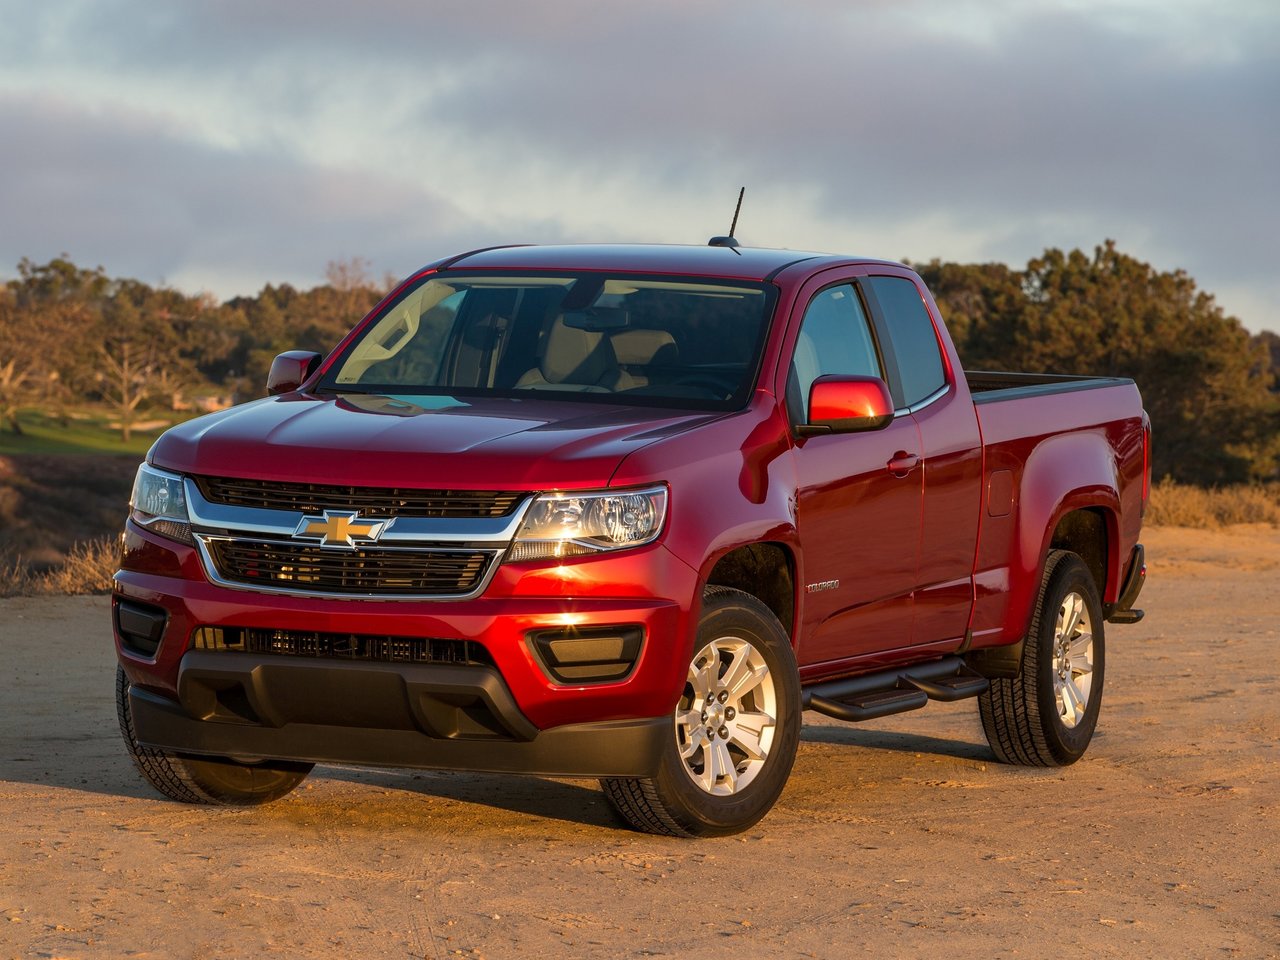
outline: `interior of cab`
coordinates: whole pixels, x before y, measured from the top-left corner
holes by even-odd
[[[754,375],[771,297],[762,286],[634,278],[589,276],[585,277],[525,277],[433,278],[407,295],[366,328],[336,366],[331,386],[365,393],[384,388],[398,392],[479,391],[515,395],[528,391],[617,396],[643,403],[646,399],[727,402],[744,395]]]

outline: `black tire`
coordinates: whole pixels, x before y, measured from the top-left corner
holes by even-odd
[[[796,756],[801,722],[801,700],[797,667],[787,634],[771,611],[759,599],[739,590],[714,586],[706,588],[690,672],[692,676],[673,715],[671,734],[655,774],[646,778],[609,778],[600,780],[605,795],[621,817],[638,830],[657,834],[686,837],[722,836],[743,831],[761,819],[774,805],[785,785]],[[752,683],[717,686],[716,681],[743,675],[759,679]],[[720,690],[726,698],[708,699],[699,694],[694,684]],[[760,723],[763,716],[772,716],[773,723]],[[753,759],[749,749],[762,755]]]
[[[129,705],[129,681],[122,668],[117,667],[116,688],[117,714],[123,739],[134,765],[146,780],[161,793],[174,800],[189,803],[244,806],[263,804],[283,797],[299,785],[313,768],[313,763],[274,760],[255,763],[244,763],[228,759],[191,758],[140,745],[135,736]]]
[[[979,696],[980,715],[988,741],[998,759],[1006,763],[1034,766],[1064,766],[1075,762],[1084,754],[1096,729],[1102,698],[1105,669],[1104,623],[1097,586],[1085,563],[1075,554],[1065,551],[1049,552],[1029,632],[1024,640],[1018,676],[992,679],[989,690]],[[1078,626],[1063,638],[1064,614],[1069,619],[1076,597],[1083,604]],[[1064,643],[1079,652],[1077,656],[1063,660]]]

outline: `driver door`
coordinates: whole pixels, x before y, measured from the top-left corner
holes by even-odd
[[[794,448],[797,477],[796,522],[803,548],[802,641],[798,653],[801,666],[824,664],[838,670],[840,662],[910,645],[919,556],[923,493],[920,432],[912,416],[903,412],[881,431],[799,437]],[[831,374],[886,377],[882,359],[857,283],[847,279],[805,291],[804,312],[793,348],[787,383],[787,406],[792,423],[806,422],[809,387],[816,377]]]

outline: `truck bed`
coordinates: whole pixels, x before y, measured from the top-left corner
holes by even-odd
[[[1113,546],[1095,558],[1104,603],[1114,602],[1138,537],[1142,512],[1144,426],[1140,395],[1132,379],[977,371],[966,374],[983,437],[985,486],[987,501],[975,567],[977,597],[972,625],[976,645],[1009,643],[1016,640],[1030,613],[1041,558],[1047,554],[1059,517],[1077,507],[1060,499],[1060,490],[1095,489],[1112,521],[1101,540]]]
[[[1134,381],[1128,378],[994,371],[977,371],[970,370],[964,373],[975,404],[983,404],[1021,397],[1052,394],[1123,385],[1132,385]]]

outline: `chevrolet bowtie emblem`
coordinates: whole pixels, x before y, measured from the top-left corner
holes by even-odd
[[[295,539],[317,542],[323,547],[354,550],[357,546],[376,542],[393,520],[362,519],[357,512],[324,510],[322,516],[304,516],[293,534]]]

